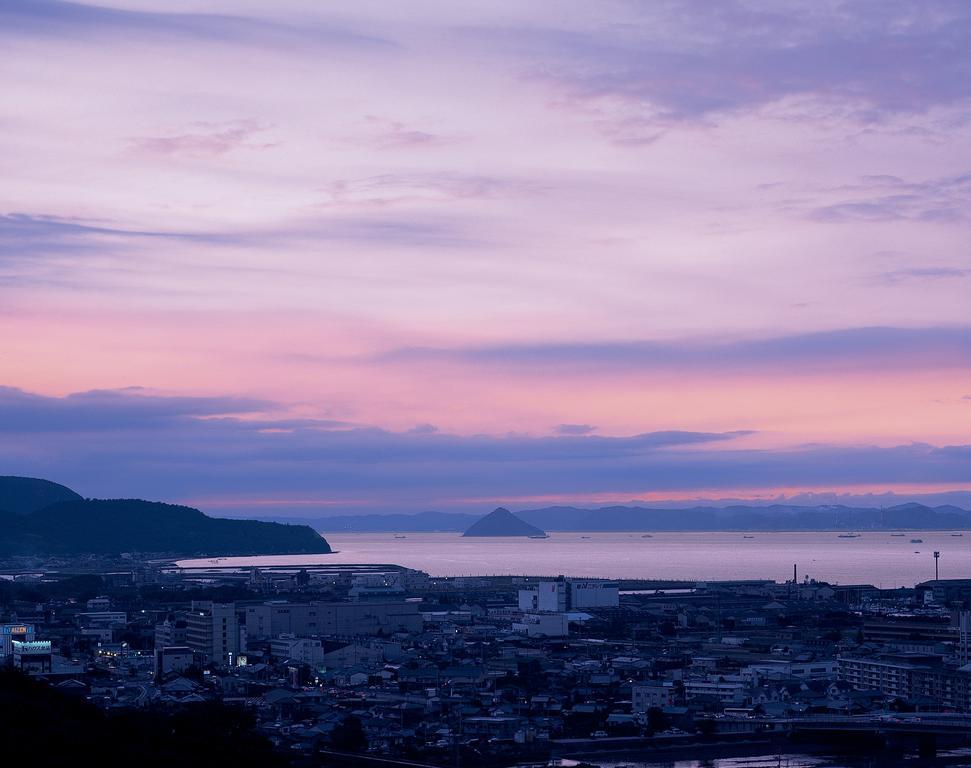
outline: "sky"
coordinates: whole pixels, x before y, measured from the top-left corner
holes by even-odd
[[[136,496],[192,504],[219,514],[334,514],[693,498],[771,498],[805,492],[924,492],[971,488],[971,9],[964,0],[521,2],[249,0],[0,0],[0,473],[47,477],[94,497]]]

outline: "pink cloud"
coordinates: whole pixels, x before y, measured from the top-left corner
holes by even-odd
[[[218,157],[240,148],[253,149],[266,149],[274,147],[275,143],[255,143],[250,140],[267,129],[251,119],[226,123],[198,123],[192,126],[195,130],[188,132],[164,136],[149,136],[132,138],[130,147],[133,151],[141,155],[195,158],[202,157]]]

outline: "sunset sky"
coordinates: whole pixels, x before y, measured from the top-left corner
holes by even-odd
[[[672,498],[761,497],[805,491],[923,491],[971,488],[971,2],[780,2],[453,2],[190,0],[0,0],[0,473],[49,477],[91,497],[136,496],[193,504],[218,514],[293,514],[478,509]]]

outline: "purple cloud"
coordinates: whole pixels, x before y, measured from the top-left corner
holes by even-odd
[[[195,125],[193,131],[166,136],[150,137],[137,137],[132,140],[132,150],[142,154],[169,157],[195,157],[220,156],[238,148],[265,149],[275,145],[271,143],[254,143],[250,140],[266,129],[255,120],[241,120],[223,124],[214,124],[204,123]]]
[[[395,45],[387,39],[360,33],[338,24],[319,22],[289,23],[237,14],[192,13],[115,8],[92,3],[63,0],[5,0],[0,6],[0,32],[54,36],[69,36],[73,39],[80,35],[109,38],[118,34],[168,40],[192,40],[213,43],[243,43],[286,46],[297,44],[338,47],[385,48]]]
[[[264,411],[273,407],[270,402],[249,398],[164,396],[149,393],[137,387],[123,390],[95,390],[71,394],[61,398],[41,396],[16,388],[0,386],[0,434],[55,433],[91,432],[106,433],[117,430],[138,431],[177,426],[187,420],[231,414],[241,415]]]
[[[641,341],[511,344],[456,348],[405,348],[386,353],[379,360],[405,362],[438,361],[473,362],[477,364],[528,369],[557,368],[587,370],[641,369],[646,370],[659,369],[742,370],[786,367],[792,371],[912,367],[917,366],[971,367],[971,328],[909,328],[875,327],[846,329],[755,340],[729,341],[686,340],[674,342]]]
[[[688,2],[634,6],[623,23],[591,25],[569,29],[549,23],[517,28],[465,27],[465,38],[523,58],[534,76],[559,83],[569,97],[588,106],[611,98],[629,109],[615,124],[622,133],[624,121],[653,124],[655,131],[667,121],[708,119],[720,113],[754,109],[789,98],[807,97],[846,104],[864,121],[874,121],[889,113],[922,112],[937,105],[956,103],[971,96],[971,10],[965,3],[944,1],[930,4],[926,13],[915,13],[911,2],[864,2],[828,7],[810,1],[758,8],[743,2]]]
[[[915,267],[888,271],[875,276],[878,281],[890,284],[895,284],[917,280],[936,280],[959,279],[971,276],[971,268],[939,267]]]
[[[578,436],[591,434],[596,431],[597,427],[589,424],[560,424],[554,427],[554,431],[560,435],[573,435]]]
[[[280,499],[279,508],[287,508],[286,499],[315,498],[361,510],[419,509],[434,505],[442,509],[482,506],[482,500],[523,496],[686,491],[715,488],[738,489],[804,486],[821,488],[865,484],[971,484],[971,446],[900,445],[895,447],[810,445],[781,450],[742,449],[732,443],[745,433],[658,432],[624,437],[581,435],[542,437],[394,433],[379,429],[281,419],[210,418],[215,414],[259,408],[265,404],[226,398],[170,398],[123,392],[92,392],[54,399],[8,389],[0,392],[0,458],[7,473],[44,476],[72,485],[87,496],[145,496],[169,501],[202,497],[229,499]]]

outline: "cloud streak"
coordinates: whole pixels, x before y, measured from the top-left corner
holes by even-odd
[[[896,447],[811,445],[782,450],[756,450],[733,446],[747,432],[707,433],[669,431],[615,438],[573,434],[565,436],[462,436],[424,431],[401,433],[334,422],[217,416],[266,408],[265,403],[229,398],[183,398],[127,392],[88,392],[55,399],[4,388],[0,393],[0,454],[7,472],[47,476],[73,485],[88,496],[143,495],[170,500],[197,498],[279,499],[280,510],[309,497],[356,509],[461,508],[482,503],[462,499],[498,499],[534,495],[672,493],[702,489],[737,489],[911,483],[971,483],[970,446],[901,445]]]
[[[646,370],[734,370],[784,368],[804,372],[923,366],[951,368],[971,368],[971,328],[909,328],[877,327],[848,329],[755,340],[727,341],[686,340],[669,342],[637,341],[518,344],[455,348],[403,348],[381,355],[379,362],[443,362],[470,363],[507,368],[541,369],[545,367],[607,371],[613,369]]]
[[[0,7],[0,28],[7,33],[50,36],[71,36],[82,35],[111,38],[123,34],[158,40],[185,40],[209,43],[237,43],[287,45],[297,43],[347,47],[384,48],[394,45],[388,40],[359,33],[336,24],[316,23],[313,27],[238,14],[165,12],[131,8],[112,7],[86,2],[70,2],[66,0],[6,0]]]
[[[971,86],[965,75],[971,65],[971,12],[961,3],[939,2],[930,4],[922,14],[907,2],[869,2],[828,7],[806,2],[760,7],[741,2],[720,3],[686,2],[640,6],[621,24],[569,29],[548,24],[524,28],[465,28],[466,37],[542,63],[531,67],[535,75],[559,82],[570,98],[597,109],[612,100],[624,106],[627,123],[640,119],[661,128],[676,121],[697,120],[799,98],[846,104],[864,121],[874,121],[893,113],[924,111],[941,104],[951,104],[971,97]]]

